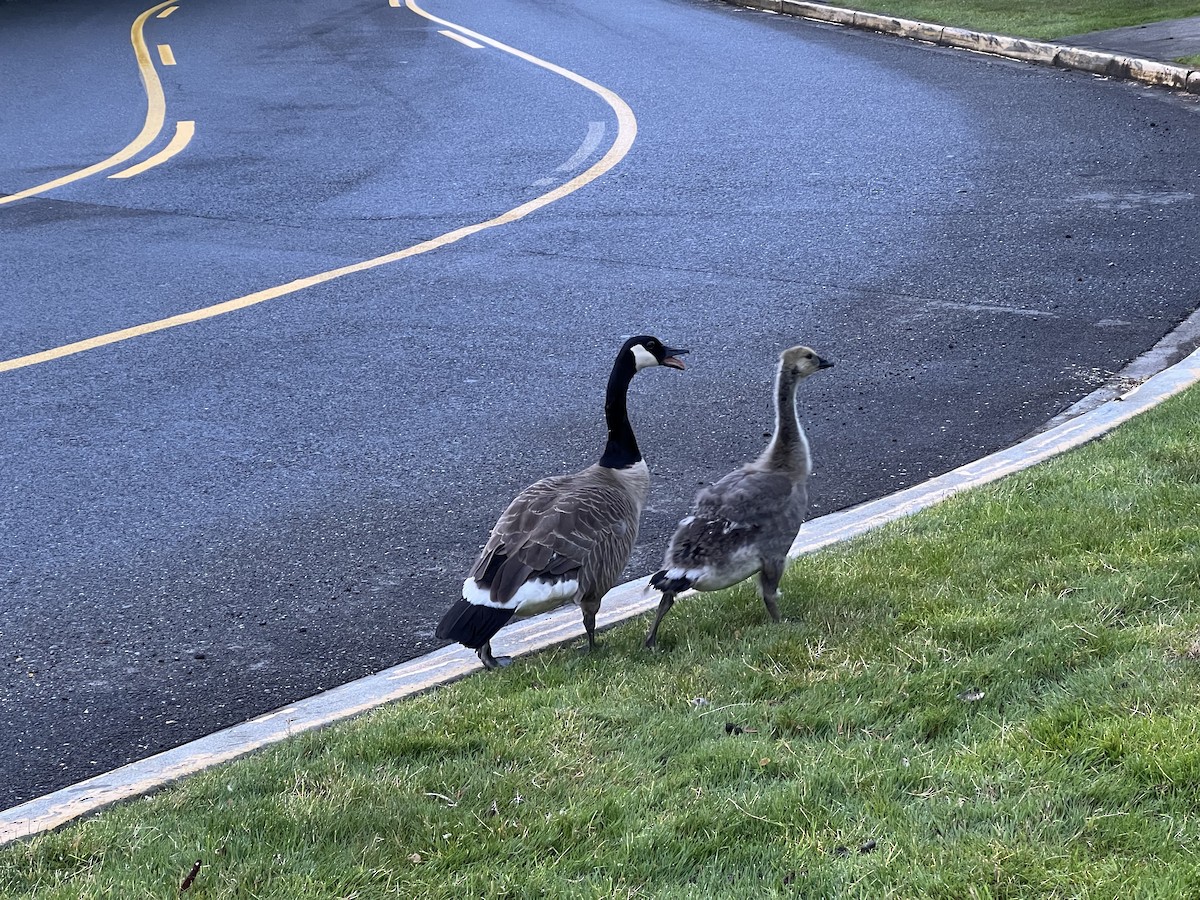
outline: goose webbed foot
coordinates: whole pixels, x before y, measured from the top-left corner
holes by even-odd
[[[594,632],[589,631],[587,635],[587,643],[582,645],[577,648],[580,653],[594,653],[602,651],[603,648],[596,639]]]
[[[477,650],[477,655],[487,670],[494,670],[504,668],[512,664],[512,657],[508,656],[497,657],[493,656],[489,641]]]

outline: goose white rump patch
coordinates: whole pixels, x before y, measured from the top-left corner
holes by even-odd
[[[489,589],[480,587],[474,578],[469,578],[464,582],[462,595],[465,600],[475,605],[503,609],[512,609],[517,616],[531,616],[557,607],[566,602],[574,600],[580,586],[577,580],[540,581],[535,579],[524,583],[507,603],[502,603],[491,600]]]
[[[760,571],[762,563],[760,555],[752,548],[744,547],[734,552],[730,557],[717,563],[693,568],[674,567],[666,569],[666,578],[671,579],[685,578],[697,591],[717,591],[736,584]]]

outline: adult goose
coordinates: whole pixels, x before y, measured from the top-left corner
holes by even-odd
[[[759,592],[773,621],[779,622],[778,585],[786,565],[787,554],[807,513],[807,480],[812,470],[809,444],[795,412],[795,394],[799,382],[816,371],[833,366],[806,346],[794,346],[781,353],[775,381],[775,429],[770,441],[759,457],[698,492],[689,515],[680,521],[665,553],[663,568],[651,576],[649,584],[663,594],[645,645],[654,649],[659,625],[681,591],[692,589],[705,592],[725,589],[757,573]]]
[[[513,616],[530,616],[573,601],[580,606],[590,648],[595,646],[595,618],[603,597],[623,571],[633,547],[649,486],[649,475],[628,416],[627,391],[636,372],[654,366],[685,369],[679,357],[689,351],[665,346],[656,336],[640,335],[625,341],[617,355],[607,384],[605,411],[608,433],[607,442],[599,461],[577,473],[545,478],[524,489],[504,510],[463,585],[462,596],[443,617],[435,633],[474,649],[487,669],[508,665],[510,658],[492,656],[491,639]]]

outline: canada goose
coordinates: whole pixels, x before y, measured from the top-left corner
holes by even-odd
[[[649,486],[649,473],[638,446],[627,412],[627,392],[633,376],[642,369],[660,365],[682,370],[684,350],[667,347],[656,337],[645,335],[630,338],[621,346],[608,380],[605,403],[608,441],[598,462],[574,474],[543,478],[523,490],[502,513],[463,585],[462,596],[445,615],[436,629],[437,638],[453,640],[475,650],[487,669],[508,665],[511,659],[493,657],[489,640],[514,616],[529,616],[574,601],[580,606],[590,648],[595,646],[595,618],[603,597],[624,569],[633,547]]]
[[[689,515],[680,521],[665,553],[663,568],[651,576],[649,584],[663,593],[645,645],[654,648],[658,627],[679,593],[690,588],[703,592],[725,589],[757,573],[759,592],[773,621],[780,621],[777,599],[779,582],[785,569],[787,554],[807,512],[807,480],[811,472],[810,448],[795,411],[795,396],[798,382],[816,371],[833,366],[808,347],[794,346],[781,353],[775,381],[775,428],[772,438],[759,457],[698,492]]]

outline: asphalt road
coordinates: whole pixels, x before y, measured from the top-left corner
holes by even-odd
[[[1094,388],[1200,306],[1194,261],[1200,256],[1200,112],[1194,102],[1149,89],[690,0],[425,2],[428,11],[590,79],[624,99],[637,117],[637,141],[612,172],[527,217],[435,250],[222,315],[0,374],[0,807],[6,807],[422,653],[497,513],[524,483],[592,462],[602,445],[602,382],[622,337],[647,330],[691,351],[687,373],[651,370],[635,380],[631,413],[655,482],[628,578],[649,571],[696,488],[756,453],[771,422],[769,379],[778,349],[803,340],[838,365],[805,383],[800,403],[818,466],[812,484],[814,516],[880,496],[1012,443]],[[138,159],[164,147],[176,121],[195,122],[195,137],[180,154],[128,180],[96,175],[0,207],[0,362],[199,308],[404,248],[519,207],[596,163],[620,133],[612,107],[577,83],[489,45],[471,47],[438,33],[441,26],[381,0],[243,4],[225,0],[182,0],[176,12],[144,26],[149,49],[168,42],[176,64],[156,64],[166,102],[163,133]],[[0,196],[65,176],[120,151],[143,128],[148,104],[129,41],[140,3],[0,2]]]

